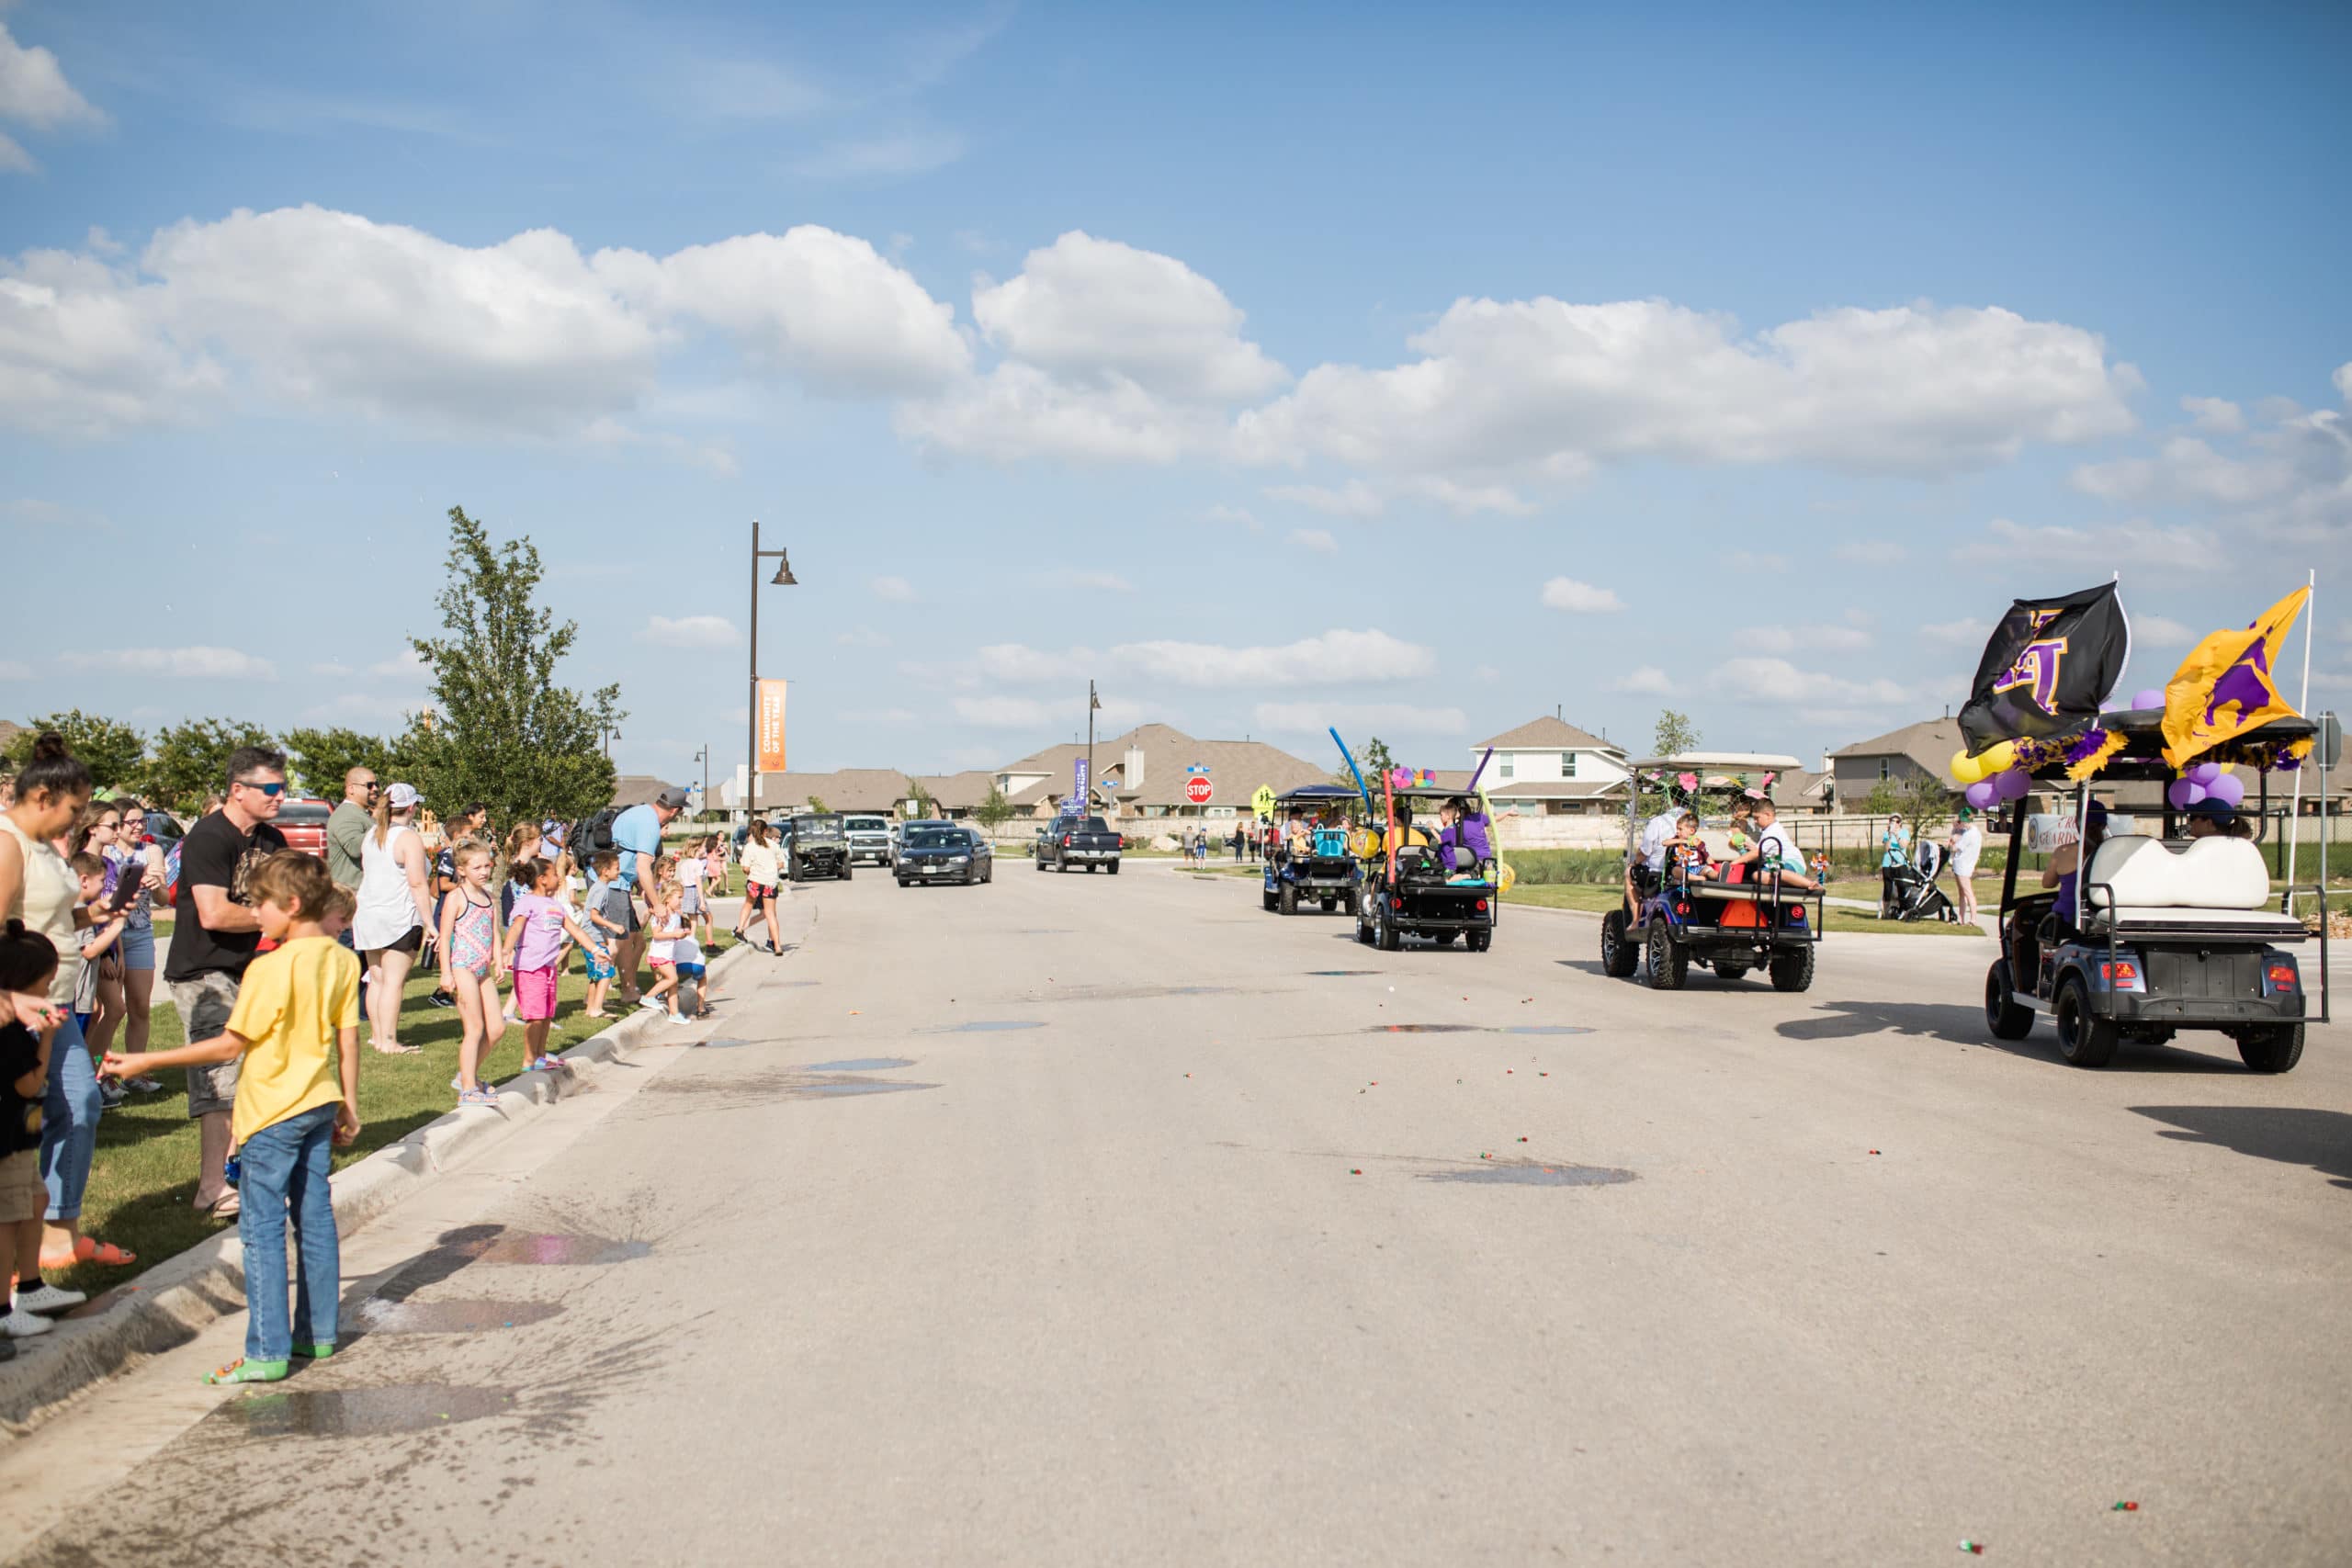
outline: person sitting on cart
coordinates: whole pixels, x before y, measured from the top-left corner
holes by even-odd
[[[1730,810],[1730,820],[1727,836],[1729,849],[1735,855],[1743,853],[1753,845],[1753,813],[1755,806],[1762,796],[1760,791],[1749,790],[1734,798]]]
[[[1778,870],[1781,888],[1812,892],[1819,886],[1809,874],[1806,860],[1796,845],[1792,829],[1779,827],[1777,808],[1768,798],[1753,805],[1756,845],[1739,856],[1723,862],[1718,869],[1725,881],[1761,881],[1769,872]]]
[[[1702,878],[1709,874],[1711,857],[1701,834],[1701,823],[1696,812],[1685,809],[1679,819],[1674,836],[1667,841],[1665,864],[1668,875],[1680,874],[1690,878]]]
[[[2063,846],[2053,855],[2042,876],[2041,886],[2058,890],[2052,910],[2063,932],[2079,932],[2077,895],[2080,869],[2088,864],[2105,837],[2109,818],[2108,807],[2095,797],[2088,803],[2085,833],[2080,842]]]
[[[2188,808],[2188,835],[2192,840],[2211,837],[2249,838],[2252,832],[2245,821],[2228,804],[2209,797]]]
[[[1452,874],[1471,874],[1463,880],[1476,880],[1476,869],[1493,858],[1490,821],[1484,813],[1473,809],[1470,801],[1457,795],[1443,802],[1440,810],[1441,828],[1438,836],[1441,864]]]

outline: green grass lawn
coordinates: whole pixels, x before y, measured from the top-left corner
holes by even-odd
[[[1622,897],[1615,888],[1589,884],[1519,885],[1505,896],[1505,902],[1602,913],[1618,907]],[[1869,914],[1833,907],[1827,910],[1826,933],[1983,936],[1980,928],[1950,923],[1883,921]]]
[[[184,1073],[167,1070],[155,1075],[166,1092],[131,1098],[102,1116],[83,1217],[84,1232],[138,1253],[141,1268],[153,1266],[236,1223],[214,1221],[192,1210],[199,1147],[196,1125],[187,1117]],[[424,1047],[421,1056],[381,1055],[368,1048],[367,1025],[361,1027],[360,1068],[362,1134],[353,1147],[334,1154],[338,1169],[452,1111],[461,1024],[457,1010],[427,1006],[433,977],[417,975],[407,987],[401,1026],[401,1042]],[[550,1050],[567,1050],[615,1021],[586,1017],[581,1009],[587,981],[576,954],[559,984],[559,1013],[548,1041]],[[484,1081],[505,1081],[521,1073],[523,1026],[511,1023],[482,1067]],[[131,1269],[78,1266],[54,1276],[58,1282],[94,1293],[130,1277]],[[184,1043],[180,1018],[164,995],[158,995],[150,1043],[157,1050]],[[723,929],[707,952],[711,958],[733,945]]]

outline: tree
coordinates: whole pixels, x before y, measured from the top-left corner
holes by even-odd
[[[828,814],[830,809],[821,797],[811,793],[807,798],[807,806],[809,812],[816,815]]]
[[[977,820],[991,832],[1012,818],[1013,808],[1002,791],[992,784],[987,795],[973,812]]]
[[[248,721],[208,718],[188,720],[159,729],[141,780],[141,792],[184,815],[199,808],[206,795],[225,792],[229,760],[233,751],[248,746],[274,747],[277,741],[266,728]]]
[[[940,816],[934,798],[920,780],[910,775],[910,789],[909,799],[912,807],[912,820],[934,819]]]
[[[426,800],[443,812],[475,799],[487,803],[494,824],[548,817],[572,821],[611,803],[615,771],[602,750],[599,720],[616,717],[616,686],[586,695],[559,683],[558,668],[575,644],[576,623],[559,623],[535,598],[543,576],[540,556],[526,536],[494,546],[481,524],[452,506],[446,588],[437,598],[445,636],[409,639],[432,673],[433,714],[420,715],[395,748]]]
[[[60,733],[71,752],[89,769],[97,788],[115,789],[133,786],[140,781],[147,744],[138,730],[96,715],[85,715],[75,709],[26,720],[26,728],[13,739],[5,755],[11,773],[29,762],[33,747],[40,732],[53,729]]]
[[[1355,752],[1355,760],[1363,773],[1363,781],[1375,803],[1381,798],[1382,789],[1381,778],[1395,765],[1385,742],[1374,736]],[[1344,763],[1333,773],[1331,783],[1351,790],[1356,789],[1357,782]]]
[[[1660,712],[1654,728],[1654,754],[1660,757],[1673,756],[1695,750],[1701,744],[1701,734],[1688,716],[1668,708]]]
[[[282,738],[300,787],[306,793],[333,801],[341,800],[345,774],[353,767],[365,767],[376,773],[382,783],[389,785],[399,774],[393,743],[345,728],[299,728],[288,731]]]
[[[1865,803],[1865,812],[1877,817],[1901,811],[1916,835],[1950,814],[1954,796],[1941,780],[1932,773],[1922,772],[1905,776],[1883,779],[1874,785]]]

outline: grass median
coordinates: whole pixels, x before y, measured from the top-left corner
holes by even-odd
[[[155,1075],[165,1092],[130,1098],[103,1114],[82,1218],[84,1232],[137,1253],[140,1269],[160,1262],[236,1224],[214,1220],[192,1209],[198,1163],[198,1130],[187,1114],[184,1073],[167,1070]],[[368,1026],[361,1024],[360,1086],[361,1136],[351,1148],[334,1152],[337,1170],[454,1110],[461,1022],[458,1011],[427,1005],[435,977],[420,975],[406,986],[401,1025],[401,1042],[424,1047],[419,1055],[381,1055],[368,1047]],[[551,1051],[568,1050],[618,1020],[588,1017],[582,1010],[587,983],[576,955],[559,981],[559,1012],[548,1042]],[[523,1026],[510,1022],[495,1051],[481,1064],[484,1081],[506,1081],[522,1070]],[[134,1269],[79,1265],[53,1275],[58,1283],[94,1293],[130,1278]],[[150,1045],[160,1050],[184,1043],[181,1019],[159,986]],[[734,944],[722,930],[706,953],[713,958]],[[620,1014],[616,995],[607,1008]]]

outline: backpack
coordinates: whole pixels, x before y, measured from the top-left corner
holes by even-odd
[[[620,812],[620,808],[608,807],[578,822],[573,831],[569,846],[578,864],[588,865],[596,854],[616,850],[612,826]]]

